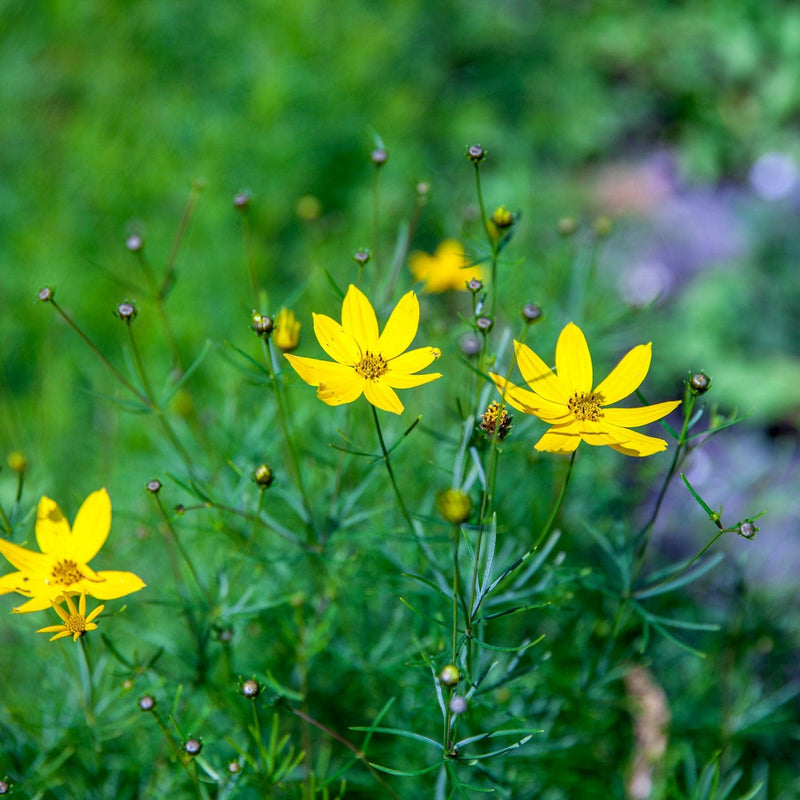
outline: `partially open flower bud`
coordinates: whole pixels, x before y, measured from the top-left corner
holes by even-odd
[[[437,493],[436,498],[436,504],[438,509],[442,515],[447,521],[457,525],[463,523],[469,519],[472,509],[472,503],[470,497],[463,491],[456,489],[447,489]]]
[[[388,152],[384,148],[380,147],[372,150],[370,157],[373,163],[378,167],[384,165],[388,160]]]
[[[43,302],[47,302],[53,299],[54,295],[54,291],[52,287],[46,286],[39,291],[37,296],[39,300]]]
[[[739,535],[747,539],[754,539],[758,530],[751,520],[746,520],[738,525],[738,531]]]
[[[253,479],[259,488],[265,489],[270,487],[274,481],[274,474],[271,468],[265,464],[261,464],[254,470]]]
[[[272,339],[273,343],[283,352],[290,352],[297,348],[299,341],[299,335],[301,324],[296,318],[294,313],[291,309],[282,308],[275,318],[274,323],[274,331]]]
[[[523,319],[529,324],[541,321],[543,314],[541,307],[533,303],[528,303],[523,307],[522,314]]]
[[[135,234],[130,234],[126,240],[126,248],[133,253],[137,253],[141,251],[144,245],[144,242],[142,236]]]
[[[354,253],[353,258],[359,265],[363,267],[370,259],[371,255],[368,249],[362,248]]]
[[[228,765],[228,771],[232,774],[236,774],[240,771],[241,767],[240,763],[237,761],[231,761]]]
[[[462,695],[454,695],[451,699],[449,705],[450,711],[455,715],[463,714],[467,709],[467,701]]]
[[[502,204],[493,213],[491,217],[491,222],[500,230],[504,230],[511,227],[514,223],[514,215],[506,209]]]
[[[141,711],[148,712],[153,710],[156,704],[155,698],[152,695],[146,694],[139,699],[138,704]]]
[[[117,308],[117,316],[124,321],[129,322],[137,316],[137,311],[135,306],[132,302],[126,301],[119,304]]]
[[[701,395],[707,392],[711,387],[711,378],[702,372],[697,372],[690,375],[689,382],[689,388],[692,394],[697,395]]]
[[[11,786],[9,782],[5,780],[0,780],[0,795],[4,794],[8,794],[11,788]]]
[[[481,145],[475,144],[469,146],[467,150],[467,156],[473,163],[477,163],[484,159],[486,155],[485,149]]]
[[[258,697],[261,692],[261,687],[257,680],[251,679],[247,679],[241,686],[240,691],[243,696],[248,699],[254,699]]]
[[[152,479],[146,483],[146,490],[152,494],[158,494],[162,487],[162,483],[157,479]]]
[[[269,316],[263,315],[254,310],[251,315],[251,326],[253,331],[260,337],[267,337],[272,332],[274,325],[273,320]]]
[[[508,413],[504,405],[493,400],[481,416],[480,429],[488,439],[499,443],[505,440],[511,431],[513,419]]]
[[[476,325],[480,333],[485,334],[490,332],[494,324],[492,319],[485,316],[480,316],[476,321]]]
[[[251,201],[251,196],[248,192],[244,191],[236,194],[233,200],[234,207],[239,210],[244,212],[248,209]]]
[[[192,757],[197,756],[201,752],[202,748],[202,743],[199,739],[195,738],[189,738],[184,745],[184,749],[187,754]]]
[[[450,688],[458,684],[461,676],[459,670],[455,665],[449,664],[442,669],[439,675],[439,679],[442,684],[447,687]]]
[[[477,278],[471,278],[467,283],[467,289],[475,295],[483,289],[483,282]]]

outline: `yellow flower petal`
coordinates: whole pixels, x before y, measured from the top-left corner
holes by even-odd
[[[636,346],[625,355],[611,372],[596,388],[593,392],[602,396],[601,405],[610,405],[626,397],[635,391],[646,377],[650,365],[652,352],[652,343]]]
[[[41,610],[46,609],[51,607],[50,598],[42,595],[38,595],[33,597],[28,601],[20,606],[12,608],[12,613],[19,614],[24,613],[28,613]]]
[[[107,600],[121,597],[144,588],[146,584],[134,573],[123,571],[98,571],[98,575],[103,580],[91,583],[91,592],[83,586],[76,590],[83,591],[97,599]]]
[[[566,404],[572,394],[565,384],[539,356],[523,343],[515,341],[514,345],[517,364],[522,376],[532,391],[551,402]]]
[[[568,389],[570,395],[577,393],[589,393],[592,389],[592,362],[588,346],[584,335],[578,326],[570,322],[562,331],[558,339],[556,347],[556,368],[558,376],[562,382]]]
[[[111,514],[112,510],[110,498],[105,488],[91,493],[80,507],[73,524],[72,535],[73,546],[71,555],[75,561],[84,563],[90,561],[99,551],[106,541],[111,525]]]
[[[410,291],[403,296],[393,310],[379,338],[378,351],[387,362],[396,358],[409,347],[416,335],[419,324],[419,302],[414,292]]]
[[[380,380],[387,385],[395,389],[404,389],[411,388],[425,384],[442,377],[441,373],[432,373],[419,375],[399,374],[389,372],[380,379]]]
[[[48,574],[52,560],[50,556],[32,551],[1,538],[0,539],[0,553],[15,567],[23,573],[44,576]]]
[[[490,373],[491,378],[505,401],[514,408],[524,413],[535,415],[547,421],[555,421],[566,416],[567,412],[566,405],[558,405],[545,400],[539,395],[517,386],[501,376]]]
[[[347,364],[351,366],[358,362],[362,356],[361,350],[357,342],[351,334],[341,325],[328,316],[320,314],[313,314],[313,323],[315,334],[320,344],[327,354],[336,361],[342,364]]]
[[[379,380],[367,380],[364,386],[364,394],[368,401],[377,408],[400,415],[405,408],[396,393],[390,386],[383,381]]]
[[[655,437],[647,436],[638,432],[625,429],[628,436],[623,444],[610,445],[615,450],[626,455],[640,457],[648,456],[666,450],[668,445],[665,440]]]
[[[37,509],[36,536],[38,545],[42,553],[57,551],[61,552],[70,538],[70,527],[58,505],[50,498],[43,496],[40,501]]]
[[[641,426],[663,418],[679,405],[681,401],[669,401],[647,406],[631,408],[603,408],[604,420],[609,424],[628,428]]]
[[[348,377],[333,376],[319,383],[317,397],[330,406],[336,406],[355,401],[362,394],[367,381],[350,370]]]
[[[342,310],[342,326],[361,347],[363,351],[369,351],[373,354],[379,352],[378,347],[379,336],[377,319],[373,308],[366,296],[355,286],[351,284],[344,299]]]
[[[352,367],[343,364],[289,354],[284,354],[284,356],[304,381],[312,386],[317,386],[324,381],[331,381],[336,382],[353,378],[355,373]]]
[[[557,429],[551,428],[544,434],[534,446],[537,451],[549,452],[559,454],[570,454],[576,450],[581,440],[579,435],[561,432]]]
[[[431,347],[424,347],[406,352],[389,361],[387,374],[407,374],[414,373],[430,365],[433,361],[438,359],[441,355],[441,351],[437,348]]]

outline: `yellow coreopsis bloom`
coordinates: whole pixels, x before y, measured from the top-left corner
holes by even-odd
[[[449,290],[466,290],[466,284],[473,278],[482,279],[482,273],[479,267],[470,263],[461,244],[454,240],[445,240],[438,247],[434,255],[419,251],[412,253],[409,259],[410,269],[415,279],[425,283],[423,291],[427,293],[439,293]]]
[[[534,415],[552,425],[534,446],[537,450],[556,453],[572,453],[582,440],[591,445],[607,445],[621,453],[633,456],[647,456],[666,449],[666,441],[630,430],[662,418],[679,405],[681,401],[671,401],[635,408],[607,408],[613,404],[633,393],[645,378],[651,361],[652,343],[636,346],[625,355],[607,377],[593,388],[593,373],[591,356],[583,332],[573,323],[569,323],[561,332],[556,347],[555,372],[525,344],[514,342],[517,363],[522,376],[532,391],[521,388],[495,373],[490,376],[507,403],[522,412]]]
[[[293,350],[298,346],[301,323],[297,321],[293,311],[282,307],[280,311],[276,316],[274,322],[274,329],[272,335],[272,341],[281,351],[288,352]]]
[[[0,576],[0,594],[17,592],[32,599],[13,610],[16,614],[45,609],[65,593],[83,593],[102,600],[118,598],[143,588],[145,584],[136,574],[122,571],[95,571],[87,564],[101,549],[109,533],[111,521],[111,502],[106,490],[102,489],[90,494],[79,510],[71,529],[57,504],[48,497],[42,497],[37,510],[36,537],[41,552],[37,553],[0,538],[0,553],[20,571]]]
[[[77,641],[80,636],[89,631],[95,630],[98,626],[92,621],[104,610],[104,605],[99,605],[86,616],[86,595],[82,591],[77,609],[69,594],[65,594],[58,602],[51,602],[52,607],[63,621],[63,624],[43,627],[37,630],[38,633],[55,633],[49,640],[52,641],[69,636],[73,636],[73,641]],[[60,603],[62,599],[66,601],[68,611],[61,608]]]
[[[419,323],[419,302],[413,290],[404,295],[397,303],[380,335],[374,309],[364,294],[355,285],[350,285],[343,302],[341,325],[327,315],[313,314],[314,331],[319,343],[335,363],[285,353],[291,365],[306,383],[317,387],[317,397],[332,406],[353,402],[363,393],[372,406],[400,415],[404,407],[394,390],[418,386],[442,377],[439,373],[415,375],[442,355],[438,348],[424,347],[405,352],[416,335]]]

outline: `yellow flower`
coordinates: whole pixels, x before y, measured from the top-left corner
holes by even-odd
[[[86,597],[85,592],[81,592],[78,609],[76,607],[69,594],[65,593],[57,602],[51,602],[52,607],[63,621],[61,625],[48,626],[37,630],[38,633],[56,633],[49,640],[53,641],[68,636],[73,636],[73,641],[75,641],[86,632],[94,630],[99,626],[92,621],[104,610],[104,605],[99,605],[86,617]],[[69,612],[61,608],[59,603],[66,599]]]
[[[413,275],[416,280],[425,282],[424,293],[439,293],[449,290],[466,290],[466,284],[473,278],[482,279],[482,273],[479,267],[474,265],[470,266],[470,261],[465,254],[462,245],[454,240],[445,240],[438,246],[436,253],[432,256],[424,252],[413,252],[409,259],[409,265]]]
[[[296,319],[294,312],[283,307],[274,319],[274,330],[272,334],[272,341],[279,349],[285,352],[289,352],[293,350],[298,346],[299,340],[299,333],[301,325]]]
[[[321,314],[313,314],[314,331],[319,343],[334,362],[285,354],[291,365],[306,383],[318,387],[317,397],[332,406],[353,402],[363,393],[372,406],[400,415],[404,407],[394,390],[418,386],[442,377],[439,373],[419,375],[413,374],[426,367],[441,356],[439,348],[425,347],[405,352],[415,337],[419,322],[419,303],[413,290],[404,295],[396,305],[380,335],[374,309],[364,294],[351,284],[343,301],[341,325],[329,317]]]
[[[87,565],[105,543],[111,525],[111,501],[105,489],[100,489],[88,497],[78,512],[71,530],[58,505],[50,498],[42,497],[37,510],[36,536],[40,554],[0,538],[0,553],[20,571],[0,576],[0,594],[17,592],[32,599],[13,610],[16,614],[45,609],[66,592],[75,593],[84,592],[90,596],[103,600],[118,598],[143,588],[146,584],[132,572],[112,571],[95,571]]]
[[[667,443],[661,439],[644,435],[629,429],[655,421],[665,416],[679,405],[681,401],[671,401],[635,408],[606,408],[635,391],[647,374],[651,359],[652,343],[636,346],[626,354],[608,376],[594,388],[591,356],[583,333],[574,323],[570,323],[561,331],[556,348],[556,371],[551,370],[531,349],[519,342],[514,342],[517,363],[521,374],[532,391],[521,388],[494,373],[490,376],[506,402],[520,411],[537,416],[551,426],[535,445],[536,450],[557,453],[572,453],[582,440],[591,445],[607,445],[621,453],[633,456],[647,456],[666,449]]]

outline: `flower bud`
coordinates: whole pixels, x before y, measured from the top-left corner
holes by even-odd
[[[690,391],[693,395],[701,395],[706,393],[711,387],[711,378],[702,372],[691,373],[688,384]]]
[[[118,305],[117,310],[117,316],[124,321],[129,322],[137,316],[137,311],[133,302],[125,301]]]
[[[23,453],[15,451],[8,455],[7,459],[7,463],[10,469],[16,473],[21,474],[25,472],[27,468],[27,461]]]
[[[297,320],[293,311],[282,307],[280,311],[276,316],[274,322],[274,331],[272,339],[273,343],[283,352],[290,352],[297,348],[299,341],[299,335],[301,324]]]
[[[127,237],[125,244],[126,248],[132,253],[138,253],[143,249],[144,243],[142,236],[136,234],[132,234]]]
[[[162,483],[157,479],[152,479],[146,483],[146,490],[152,494],[158,494],[162,487]]]
[[[245,212],[248,210],[251,200],[250,192],[244,191],[236,194],[233,199],[234,207],[241,212]]]
[[[38,299],[42,302],[48,302],[52,300],[54,296],[54,288],[46,286],[39,290],[37,295]]]
[[[477,278],[473,278],[468,281],[466,285],[468,290],[474,294],[476,294],[483,289],[483,282]]]
[[[184,746],[184,750],[189,756],[193,757],[198,756],[202,749],[202,743],[199,739],[195,738],[191,738],[185,742]]]
[[[354,253],[353,257],[354,261],[362,267],[370,260],[371,255],[369,249],[363,248]]]
[[[467,709],[467,701],[462,695],[454,695],[451,699],[449,705],[450,711],[455,715],[463,714]]]
[[[139,699],[138,704],[141,711],[148,712],[153,710],[156,704],[155,698],[151,694],[146,694]]]
[[[240,690],[241,694],[248,699],[254,699],[258,697],[261,692],[261,686],[255,679],[248,679],[242,683]]]
[[[541,307],[533,303],[528,303],[523,307],[522,316],[526,323],[530,324],[541,321],[543,314]]]
[[[737,533],[744,538],[752,540],[759,529],[749,519],[739,524]]]
[[[480,316],[476,321],[476,325],[480,333],[485,335],[490,332],[494,324],[492,319],[485,316]]]
[[[269,488],[274,481],[274,474],[271,468],[265,464],[261,464],[253,471],[253,479],[259,488],[264,489]]]
[[[5,780],[0,780],[0,795],[4,794],[8,794],[11,788],[11,784]]]
[[[251,315],[251,329],[260,337],[267,337],[272,331],[274,327],[273,319],[268,316],[263,315],[254,310]]]
[[[380,147],[375,149],[371,152],[370,157],[373,163],[378,167],[383,166],[388,160],[388,152],[384,148]]]
[[[489,440],[499,443],[505,440],[511,431],[513,419],[508,413],[504,405],[493,400],[481,416],[481,421],[479,428]]]
[[[472,509],[472,502],[468,494],[458,489],[447,489],[437,493],[436,498],[436,504],[439,511],[446,520],[456,525],[463,523],[469,519]]]
[[[421,198],[427,197],[430,191],[430,183],[426,181],[419,181],[415,187],[417,195]]]
[[[486,155],[485,149],[479,144],[469,145],[467,149],[467,157],[474,163],[478,163],[484,159]]]
[[[177,516],[182,516],[185,512],[185,506],[182,504],[178,504],[174,507],[174,511]]]
[[[568,237],[574,234],[577,229],[577,221],[572,217],[563,217],[558,220],[556,228],[559,234],[564,237]]]
[[[491,217],[491,222],[495,225],[497,229],[502,231],[511,227],[514,223],[514,215],[506,209],[502,204],[493,213]]]
[[[607,237],[613,231],[613,222],[608,216],[600,216],[594,220],[593,227],[596,235],[602,238]]]
[[[466,333],[459,339],[459,345],[462,352],[465,356],[472,357],[481,352],[481,341],[479,337],[472,333]]]
[[[241,764],[237,761],[233,761],[229,762],[228,767],[228,771],[232,774],[237,774],[241,769]]]
[[[458,669],[455,665],[449,664],[442,669],[439,675],[439,679],[442,684],[443,685],[449,688],[456,686],[461,678],[460,673]]]

